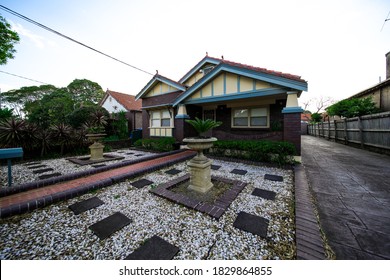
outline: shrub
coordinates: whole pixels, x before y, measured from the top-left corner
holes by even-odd
[[[229,156],[231,157],[245,159],[262,162],[270,162],[279,164],[281,166],[292,162],[292,156],[296,153],[295,146],[288,142],[280,142],[264,140],[259,141],[253,140],[220,140],[216,142],[215,141],[212,153],[216,155],[226,155],[226,151],[229,150]]]
[[[139,147],[141,147],[148,150],[158,151],[162,152],[169,151],[173,150],[173,144],[175,143],[175,139],[172,137],[164,137],[162,138],[151,138],[141,139],[137,140],[134,144],[134,146]]]

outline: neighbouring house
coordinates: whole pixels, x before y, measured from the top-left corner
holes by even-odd
[[[356,94],[348,98],[348,99],[355,98],[363,98],[372,97],[372,99],[376,104],[377,107],[383,111],[390,111],[390,52],[389,52],[385,55],[386,57],[386,79],[383,81],[375,85]]]
[[[107,89],[107,90],[99,105],[107,110],[110,114],[117,113],[122,111],[126,111],[126,117],[128,121],[128,127],[129,131],[142,128],[142,112],[141,108],[142,102],[141,100],[135,100],[135,96],[113,91]]]
[[[207,55],[177,81],[172,80],[157,73],[136,96],[136,100],[142,99],[143,131],[143,138],[173,136],[179,143],[183,138],[197,135],[185,119],[204,118],[223,122],[221,126],[213,129],[211,135],[220,139],[259,139],[282,140],[292,142],[296,146],[298,154],[300,154],[301,117],[302,109],[298,105],[298,98],[303,91],[307,91],[307,82],[299,76],[284,73],[212,57]]]

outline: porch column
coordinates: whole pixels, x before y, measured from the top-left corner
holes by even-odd
[[[284,126],[283,137],[284,141],[292,142],[296,147],[297,155],[301,155],[301,114],[303,110],[298,104],[298,92],[293,91],[291,92],[287,92],[287,98],[286,107],[281,111],[284,115]]]
[[[181,142],[186,136],[184,135],[185,127],[185,123],[186,125],[185,119],[189,119],[190,118],[187,114],[186,106],[183,104],[179,104],[177,110],[177,114],[174,121],[175,125],[174,136],[176,140],[177,141]]]

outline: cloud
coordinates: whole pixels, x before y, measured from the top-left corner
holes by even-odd
[[[19,23],[15,23],[11,21],[10,22],[13,30],[17,32],[20,36],[23,36],[32,41],[34,45],[38,48],[42,49],[46,47],[47,45],[52,46],[56,45],[53,41],[49,40],[42,36],[35,34],[30,30],[22,26],[23,25]]]

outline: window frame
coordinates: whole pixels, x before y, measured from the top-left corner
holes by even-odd
[[[150,118],[149,123],[149,128],[173,128],[173,120],[172,113],[170,109],[162,109],[158,110],[151,110],[149,114]],[[153,126],[153,121],[155,120],[159,120],[159,126]],[[163,124],[163,120],[169,120],[169,126],[164,126]],[[168,112],[169,114],[169,118],[165,117],[163,117],[163,112]],[[153,118],[153,114],[158,112],[159,116],[159,118]]]
[[[252,129],[265,128],[269,128],[270,114],[269,110],[269,106],[255,106],[251,107],[238,107],[232,108],[231,115],[231,128],[244,129]],[[266,115],[260,117],[266,117],[266,125],[261,125],[257,126],[255,125],[251,125],[252,111],[252,110],[256,109],[266,109]],[[235,111],[237,110],[247,110],[248,112],[248,116],[246,117],[247,121],[247,125],[245,126],[239,126],[235,125],[235,121],[236,117],[235,116]],[[253,118],[256,117],[255,115]],[[245,117],[240,117],[243,118]]]

